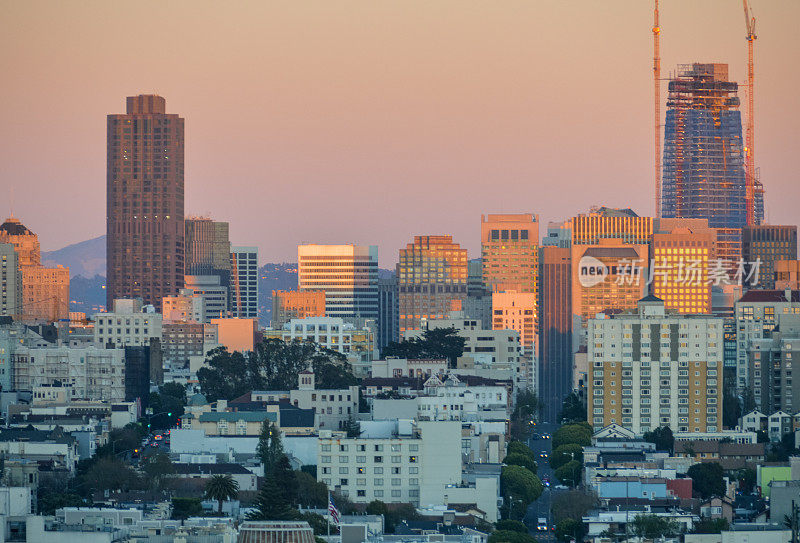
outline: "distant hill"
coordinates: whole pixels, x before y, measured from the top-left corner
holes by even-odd
[[[70,268],[71,277],[81,276],[88,279],[93,279],[96,275],[105,276],[106,272],[106,235],[67,246],[57,250],[42,252],[41,256],[43,264],[47,266],[61,265]]]

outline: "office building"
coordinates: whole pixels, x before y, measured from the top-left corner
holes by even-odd
[[[737,391],[742,392],[751,385],[749,378],[750,374],[748,370],[748,350],[754,341],[768,338],[777,325],[779,315],[800,314],[800,290],[750,290],[743,295],[735,305],[736,332],[736,385]]]
[[[617,209],[604,207],[592,207],[588,213],[579,215],[570,219],[563,224],[560,229],[571,231],[571,245],[596,245],[603,239],[612,239],[622,243],[641,245],[649,243],[653,232],[653,217],[640,217],[630,209]],[[559,236],[548,236],[555,239]],[[558,246],[565,246],[561,242]],[[552,229],[554,234],[556,229]]]
[[[588,330],[588,419],[596,431],[611,424],[618,424],[640,435],[658,427],[667,426],[681,433],[715,432],[721,429],[722,399],[723,319],[715,317],[666,315],[664,302],[652,295],[640,300],[636,314],[602,315],[590,320]]]
[[[532,292],[494,292],[492,296],[492,330],[513,330],[517,332],[521,349],[521,356],[524,360],[525,367],[529,369],[529,374],[526,379],[530,386],[534,387],[537,381],[535,371],[539,366],[538,332],[536,328],[538,304],[537,295]]]
[[[23,288],[22,283],[22,277],[19,268],[19,257],[13,245],[8,243],[0,243],[0,316],[19,317],[22,311]]]
[[[205,322],[205,305],[203,296],[195,293],[193,289],[181,289],[179,293],[175,296],[164,297],[162,301],[163,309],[162,307],[163,323],[184,322],[189,322],[200,323]],[[223,304],[227,304],[227,295],[222,297]],[[220,316],[217,313],[215,317]]]
[[[601,237],[599,245],[573,245],[571,251],[572,271],[572,313],[582,318],[582,326],[590,319],[603,312],[616,313],[635,310],[638,302],[647,292],[647,271],[648,245],[627,243]]]
[[[69,269],[59,266],[52,268],[42,266],[38,236],[27,228],[16,218],[11,216],[0,227],[0,243],[9,243],[13,245],[18,255],[18,265],[22,283],[22,304],[17,318],[29,322],[43,321],[50,322],[68,318],[69,310],[69,288],[70,282]]]
[[[573,317],[572,302],[571,248],[554,245],[541,247],[539,261],[540,266],[539,297],[540,317],[539,382],[539,398],[543,405],[543,418],[549,422],[557,422],[563,401],[572,389],[573,342],[572,335]]]
[[[539,229],[538,216],[530,214],[491,214],[481,217],[481,232],[483,279],[485,287],[492,292],[517,291],[515,292],[537,294]]]
[[[407,244],[406,248],[400,250],[397,271],[399,298],[399,329],[401,334],[407,331],[419,329],[422,319],[445,318],[454,306],[454,302],[460,307],[467,295],[467,281],[468,277],[467,250],[454,243],[451,236],[415,236],[413,243]]]
[[[162,297],[176,294],[183,286],[184,268],[184,119],[175,114],[167,114],[163,96],[139,95],[127,98],[127,113],[107,115],[107,307],[111,307],[114,300],[120,298],[139,298],[161,310]]]
[[[192,291],[192,297],[201,299],[200,303],[202,310],[200,320],[197,322],[207,323],[216,318],[222,318],[226,317],[228,313],[227,309],[230,298],[228,288],[221,284],[221,277],[218,275],[186,275],[184,279],[185,281],[185,291]]]
[[[763,224],[743,228],[742,258],[745,264],[749,277],[742,277],[743,287],[765,290],[775,289],[775,266],[778,261],[797,260],[797,225],[769,225]]]
[[[677,76],[670,80],[665,127],[663,166],[663,183],[661,209],[663,217],[698,218],[708,219],[711,228],[740,229],[747,226],[746,193],[744,161],[745,157],[737,83],[729,80],[727,64],[694,63],[679,66]],[[754,223],[763,223],[763,200],[756,190]]]
[[[229,237],[229,223],[217,221],[204,217],[190,217],[185,220],[185,275],[216,275],[220,277],[220,284],[227,288],[230,284],[231,262],[230,256],[231,248]]]
[[[229,292],[230,300],[229,308],[232,317],[237,318],[257,319],[259,314],[258,295],[258,248],[253,246],[232,247],[230,256],[231,262],[231,287]]]
[[[162,315],[152,311],[152,306],[143,306],[141,299],[122,299],[113,301],[111,312],[95,314],[93,318],[95,323],[94,330],[94,344],[99,347],[120,348],[128,346],[149,346],[153,339],[160,340],[162,333]]]
[[[714,230],[708,227],[706,219],[660,219],[651,244],[651,258],[653,262],[651,292],[664,301],[667,310],[684,314],[701,313],[710,314],[712,310],[712,280],[710,273],[716,264],[714,257],[716,234]]]
[[[370,319],[377,322],[379,311],[378,280],[378,246],[339,245],[298,245],[298,287],[300,291],[321,290],[325,292],[326,305],[325,316],[338,317],[354,322],[358,319]]]
[[[285,324],[293,319],[302,319],[308,317],[321,317],[325,316],[325,306],[326,300],[324,291],[294,291],[272,290],[272,297],[271,326],[274,329],[282,329]]]
[[[774,278],[776,290],[800,290],[800,260],[778,260],[775,264]]]
[[[389,342],[399,342],[399,307],[398,286],[396,273],[392,273],[390,277],[379,278],[378,282],[379,302],[378,331],[377,345],[380,352]]]

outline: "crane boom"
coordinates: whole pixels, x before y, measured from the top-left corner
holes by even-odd
[[[757,37],[755,31],[756,20],[753,16],[747,0],[743,0],[743,4],[747,34],[746,38],[748,43],[748,74],[747,83],[748,105],[746,132],[746,201],[747,225],[755,225],[754,195],[756,182],[755,177],[754,152],[755,145],[754,140],[754,42]]]
[[[653,65],[654,87],[654,138],[655,172],[655,217],[661,218],[661,159],[660,108],[660,73],[661,69],[660,48],[659,0],[655,0],[654,15],[654,21],[652,29],[653,35]]]

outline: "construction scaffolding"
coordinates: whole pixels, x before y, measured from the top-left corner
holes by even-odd
[[[744,142],[742,136],[742,123],[737,83],[729,81],[727,64],[696,64],[680,65],[676,76],[669,80],[663,158],[662,217],[699,218],[707,219],[712,228],[739,229],[747,225],[747,204]],[[754,210],[756,225],[763,221],[763,198],[756,190]]]

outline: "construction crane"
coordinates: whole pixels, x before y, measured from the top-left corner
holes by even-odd
[[[653,48],[654,46],[653,59],[654,93],[654,144],[655,166],[655,217],[661,218],[661,145],[660,122],[660,74],[661,70],[660,47],[659,3],[659,0],[655,0],[654,17],[654,21],[652,29],[653,35]]]
[[[755,224],[754,201],[755,183],[756,185],[754,159],[754,43],[756,39],[755,26],[756,20],[751,11],[747,0],[743,0],[744,12],[747,32],[748,52],[748,74],[747,83],[748,105],[746,132],[746,199],[747,225],[751,226]]]

